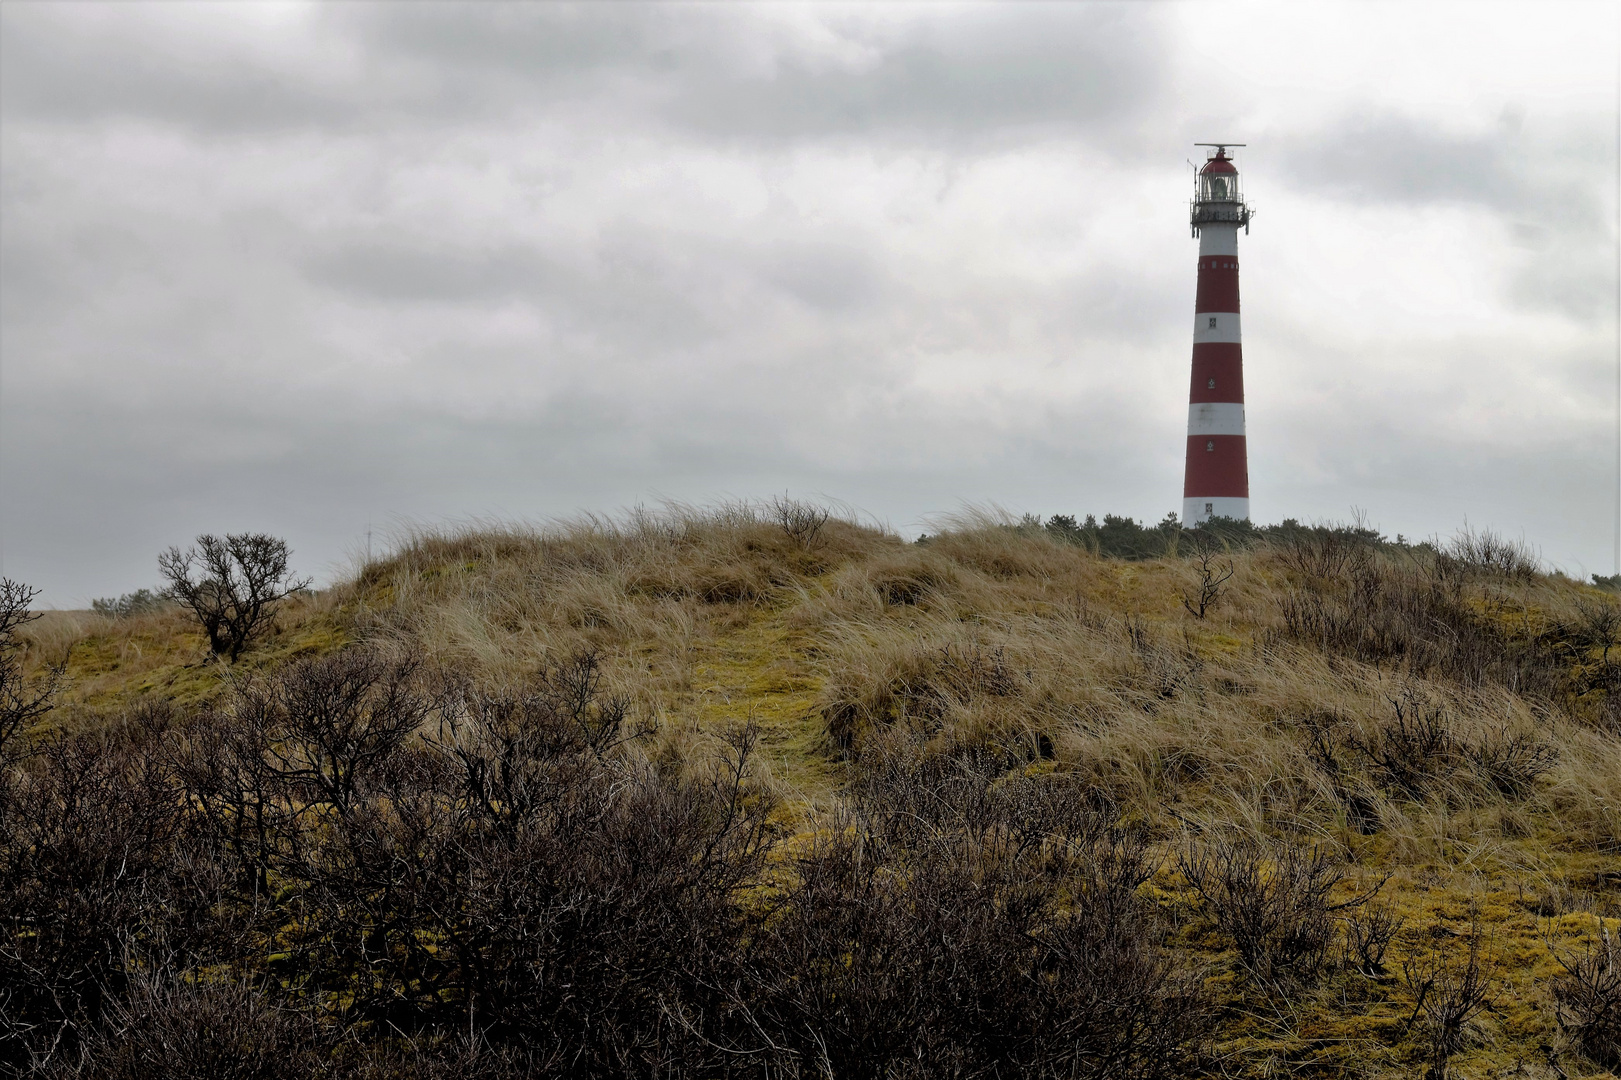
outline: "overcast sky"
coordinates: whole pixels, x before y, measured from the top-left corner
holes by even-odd
[[[1256,221],[1241,241],[1252,511],[1258,521],[1347,517],[1359,506],[1388,534],[1449,535],[1466,521],[1524,538],[1571,572],[1613,572],[1617,10],[1615,3],[790,5],[268,4],[12,3],[0,10],[0,570],[66,607],[156,583],[155,553],[203,532],[265,530],[289,538],[298,567],[328,581],[366,541],[406,522],[545,517],[654,502],[790,494],[843,500],[911,536],[931,514],[979,501],[1042,514],[1118,512],[1155,520],[1180,506],[1196,250],[1186,220],[1194,141],[1235,139]]]

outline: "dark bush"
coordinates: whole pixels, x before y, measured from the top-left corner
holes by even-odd
[[[585,652],[500,690],[451,679],[425,682],[419,662],[359,649],[293,665],[260,682],[242,682],[227,706],[186,713],[158,708],[111,718],[97,733],[59,737],[5,776],[0,808],[0,987],[4,987],[0,1067],[58,1075],[361,1076],[822,1076],[1150,1076],[1175,1074],[1208,1024],[1203,997],[1169,965],[1155,908],[1137,891],[1153,870],[1143,839],[1122,828],[1109,804],[1069,782],[1002,779],[1000,761],[876,755],[856,782],[852,815],[789,865],[773,861],[772,801],[749,776],[753,729],[735,731],[709,770],[666,776],[644,759],[624,702],[604,693],[598,658]],[[951,654],[950,675],[985,693],[1009,676],[996,653]]]
[[[135,969],[124,998],[111,1003],[100,1027],[95,1030],[70,1069],[64,1061],[52,1073],[95,1080],[144,1080],[160,1076],[170,1080],[291,1080],[318,1075],[322,1070],[320,1038],[308,1016],[277,1006],[270,997],[247,983],[159,965],[156,970]]]
[[[1363,780],[1342,758],[1344,737],[1341,733],[1344,722],[1337,714],[1315,714],[1305,718],[1306,756],[1328,782],[1336,801],[1343,809],[1349,824],[1365,835],[1376,833],[1381,825],[1379,809],[1371,784]]]
[[[1465,529],[1450,542],[1439,549],[1435,556],[1435,572],[1440,576],[1485,576],[1527,582],[1535,578],[1539,569],[1535,555],[1525,543],[1509,541],[1488,530]]]
[[[167,717],[161,710],[133,718],[126,728],[127,740],[68,736],[50,741],[19,770],[7,770],[0,787],[0,986],[7,988],[4,1006],[10,1037],[0,1043],[0,1061],[12,1068],[51,1050],[73,1053],[83,1034],[103,1017],[107,1001],[125,993],[124,953],[142,938],[161,934],[176,950],[232,953],[231,928],[222,924],[212,904],[224,882],[207,842],[188,833],[190,824],[154,748]]]
[[[1378,536],[1365,530],[1336,527],[1308,527],[1289,521],[1275,530],[1270,539],[1283,563],[1309,579],[1331,580],[1367,572],[1377,552]]]
[[[1491,734],[1474,744],[1465,747],[1464,755],[1479,779],[1492,791],[1507,798],[1520,799],[1529,794],[1541,778],[1552,770],[1559,756],[1556,748],[1523,733],[1510,733],[1503,730]]]
[[[1383,961],[1389,945],[1405,923],[1405,919],[1395,914],[1394,909],[1386,902],[1371,904],[1359,911],[1352,911],[1345,921],[1345,952],[1347,964],[1367,977],[1380,977],[1386,972]]]
[[[802,549],[808,551],[816,546],[822,531],[831,518],[831,510],[825,507],[789,498],[784,495],[772,499],[766,507],[789,540]]]
[[[25,677],[23,663],[24,644],[18,639],[17,631],[37,616],[29,607],[37,591],[10,579],[0,578],[0,771],[21,752],[18,738],[28,725],[48,711],[60,680],[61,669],[52,669],[33,681]]]
[[[1448,788],[1447,781],[1472,773],[1481,791],[1507,799],[1524,799],[1559,760],[1557,749],[1531,735],[1500,729],[1473,741],[1456,734],[1446,707],[1410,690],[1390,700],[1393,716],[1367,737],[1343,735],[1343,745],[1365,764],[1374,781],[1399,797],[1419,802],[1438,794],[1457,798],[1457,787]],[[1353,786],[1339,764],[1329,727],[1319,726],[1312,730],[1311,757],[1341,792],[1350,792]]]
[[[1215,548],[1208,543],[1200,542],[1196,546],[1196,553],[1192,560],[1194,567],[1200,578],[1199,588],[1194,595],[1183,594],[1182,601],[1184,608],[1202,621],[1220,599],[1224,584],[1234,575],[1234,566],[1230,560],[1223,566],[1215,560]]]
[[[211,653],[235,661],[250,641],[271,627],[281,601],[307,588],[311,579],[297,579],[289,570],[290,549],[283,540],[263,534],[230,534],[223,538],[210,535],[198,536],[197,546],[183,553],[175,546],[159,556],[159,570],[168,584],[164,595],[191,610],[207,634]]]
[[[1577,705],[1578,714],[1603,713],[1621,685],[1621,667],[1609,658],[1621,621],[1609,605],[1592,604],[1590,616],[1538,626],[1533,620],[1502,617],[1522,610],[1513,590],[1535,572],[1529,556],[1484,534],[1466,535],[1446,550],[1396,547],[1400,558],[1381,553],[1370,545],[1359,548],[1314,543],[1283,551],[1312,580],[1280,599],[1281,622],[1274,639],[1302,644],[1417,677],[1448,680],[1470,689],[1496,685],[1523,694]]]
[[[1579,956],[1555,955],[1563,970],[1552,984],[1559,1023],[1586,1055],[1599,1065],[1613,1069],[1621,1069],[1621,946],[1605,926],[1597,942],[1590,942]]]
[[[1438,923],[1428,934],[1431,944],[1428,950],[1414,955],[1403,963],[1403,978],[1415,999],[1414,1018],[1421,1014],[1426,1020],[1424,1031],[1429,1047],[1430,1067],[1426,1077],[1444,1080],[1450,1058],[1466,1046],[1469,1021],[1494,1002],[1496,989],[1490,964],[1482,960],[1482,941],[1478,921],[1472,925],[1462,956],[1457,955],[1457,937]]]
[[[1334,934],[1333,913],[1357,907],[1369,900],[1380,888],[1336,904],[1329,902],[1330,891],[1343,880],[1343,874],[1322,848],[1258,842],[1252,839],[1219,838],[1185,851],[1179,861],[1179,868],[1199,897],[1204,911],[1233,942],[1245,971],[1264,985],[1275,988],[1312,983],[1321,972]]]
[[[163,610],[173,602],[161,593],[143,588],[131,593],[123,594],[116,598],[100,598],[92,600],[92,610],[109,618],[120,619],[130,618]]]
[[[996,781],[972,761],[928,759],[906,754],[870,769],[852,816],[797,861],[795,879],[763,939],[761,960],[751,971],[754,1047],[786,1075],[871,1077],[910,1076],[1146,1077],[1179,1075],[1209,1016],[1195,984],[1176,978],[1156,945],[1161,936],[1152,908],[1136,892],[1153,871],[1140,838],[1120,829],[1112,812],[1068,782]]]
[[[1439,784],[1455,773],[1463,758],[1464,746],[1454,737],[1450,719],[1444,707],[1426,700],[1416,693],[1410,692],[1390,700],[1394,715],[1368,740],[1350,736],[1346,742],[1365,758],[1377,779],[1391,790],[1409,799],[1421,801]]]

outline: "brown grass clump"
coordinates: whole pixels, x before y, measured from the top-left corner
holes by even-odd
[[[110,1005],[76,1004],[86,1055],[126,1028],[130,1055],[175,1015],[235,1010],[242,1038],[274,1042],[313,1022],[330,1058],[516,1076],[578,1054],[594,1074],[654,1066],[669,1075],[856,1075],[1146,1075],[1170,1061],[1184,1075],[1595,1075],[1610,1067],[1612,945],[1621,906],[1621,607],[1612,596],[1540,570],[1523,547],[1477,532],[1443,545],[1391,545],[1362,529],[1280,528],[1262,542],[1163,533],[1164,558],[1106,559],[1066,530],[979,513],[942,523],[920,544],[788,499],[699,510],[681,506],[557,524],[416,531],[336,588],[289,604],[274,635],[222,666],[180,614],[53,613],[19,631],[29,672],[63,664],[65,688],[32,733],[41,752],[13,780],[31,805],[68,807],[68,778],[83,775],[157,822],[174,779],[192,777],[188,806],[221,808],[132,835],[111,817],[86,825],[147,876],[134,894],[78,862],[98,918],[26,940],[68,950],[74,1002],[105,986]],[[498,974],[538,1010],[562,1001],[521,973],[540,953],[485,974],[458,905],[489,905],[497,938],[528,864],[495,854],[518,808],[599,862],[576,865],[532,831],[524,842],[600,921],[574,953],[598,965],[578,1024],[612,1023],[619,1043],[586,1046],[563,1012],[538,1043],[524,1011],[467,988]],[[197,910],[176,957],[119,952],[118,919],[146,920],[200,883],[245,905],[228,926]],[[736,845],[706,879],[636,877],[665,843]],[[664,890],[655,937],[592,905],[651,881]],[[336,714],[312,728],[302,701],[364,684],[367,702],[398,692],[402,709]],[[288,1015],[242,1003],[243,986],[289,988],[324,983],[327,1005],[276,998]],[[8,852],[55,850],[50,835],[12,824]],[[625,997],[640,954],[658,960],[650,997]],[[374,953],[364,922],[411,928]],[[360,879],[390,883],[359,907],[341,891]],[[277,847],[243,828],[251,820],[290,830]],[[1078,992],[1087,980],[1121,989],[1112,1003]],[[1129,1014],[1144,1036],[1111,1043]],[[384,1024],[402,1034],[387,1045],[366,1042]]]

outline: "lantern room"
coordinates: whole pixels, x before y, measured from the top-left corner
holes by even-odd
[[[1232,161],[1225,156],[1225,148],[1218,148],[1199,174],[1199,200],[1206,202],[1239,202],[1237,170]]]
[[[1199,144],[1213,147],[1205,165],[1198,170],[1190,222],[1196,236],[1201,226],[1217,223],[1228,223],[1248,229],[1250,210],[1243,201],[1237,167],[1227,153],[1227,147],[1243,144]]]

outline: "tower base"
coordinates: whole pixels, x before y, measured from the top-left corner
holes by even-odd
[[[1183,526],[1191,526],[1203,523],[1213,517],[1221,517],[1248,520],[1250,515],[1248,497],[1189,497],[1184,499],[1182,522]]]

